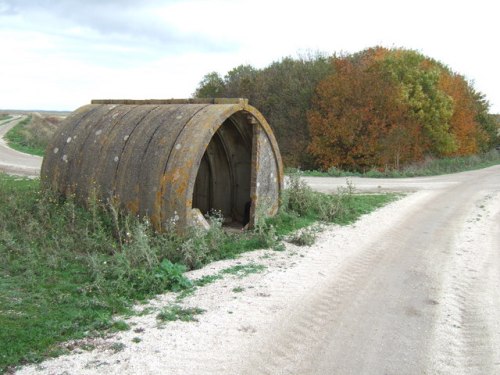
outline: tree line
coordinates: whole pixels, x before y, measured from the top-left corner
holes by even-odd
[[[197,97],[244,97],[265,116],[275,133],[286,166],[307,169],[319,168],[325,170],[333,167],[348,170],[364,171],[374,168],[397,168],[431,157],[463,156],[484,152],[498,144],[499,117],[489,114],[489,104],[484,95],[475,90],[471,82],[445,65],[416,51],[398,48],[375,47],[353,54],[327,56],[319,54],[295,58],[287,57],[262,69],[257,69],[249,65],[241,65],[231,70],[223,77],[215,71],[204,76],[193,95]]]

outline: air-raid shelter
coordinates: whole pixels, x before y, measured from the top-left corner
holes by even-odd
[[[214,210],[222,212],[225,223],[236,226],[242,225],[249,219],[252,225],[258,216],[272,216],[278,211],[280,194],[283,188],[283,167],[277,143],[269,125],[261,113],[244,99],[173,99],[169,100],[95,100],[73,112],[63,123],[46,151],[41,172],[42,186],[67,196],[73,196],[84,205],[92,196],[102,201],[111,201],[132,214],[149,218],[158,231],[168,229],[173,223],[182,230],[190,225],[202,224],[199,217]]]

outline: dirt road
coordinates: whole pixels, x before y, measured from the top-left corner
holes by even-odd
[[[265,272],[242,278],[227,276],[200,289],[180,304],[205,309],[198,322],[173,322],[159,326],[156,315],[159,308],[175,302],[175,294],[166,294],[151,302],[152,314],[131,318],[132,329],[102,341],[94,351],[81,351],[20,370],[21,374],[44,373],[93,374],[97,373],[118,374],[328,374],[416,374],[500,374],[500,217],[500,165],[477,171],[425,179],[389,180],[386,188],[396,185],[398,190],[411,191],[406,197],[364,217],[353,226],[331,227],[323,232],[313,248],[301,248],[288,244],[285,252],[259,251],[246,254],[238,259],[214,263],[201,270],[189,272],[191,278],[214,274],[236,264],[258,264],[266,266]],[[309,181],[318,189],[334,189],[338,179]],[[373,184],[369,179],[355,184]],[[112,350],[119,343],[121,351]]]
[[[39,176],[42,162],[42,158],[40,157],[27,154],[16,151],[8,147],[3,137],[6,133],[20,121],[27,116],[16,115],[10,120],[0,122],[0,171],[16,175],[34,177]]]
[[[448,175],[424,177],[400,178],[372,178],[350,177],[337,177],[333,178],[325,177],[302,177],[309,185],[318,191],[326,193],[335,193],[339,188],[346,187],[347,181],[351,182],[358,192],[368,192],[372,193],[383,192],[412,192],[422,190],[433,190],[456,184],[460,181],[460,176],[454,175]]]
[[[345,262],[310,294],[275,332],[256,360],[256,367],[267,373],[330,374],[500,374],[500,294],[498,288],[500,280],[500,167],[485,170],[425,179],[410,179],[405,189],[414,188],[419,184],[425,189],[412,198],[419,197],[402,215],[395,213],[393,220],[378,228],[366,242],[356,237],[351,239],[360,246],[355,257]],[[327,187],[328,178],[320,184]],[[405,185],[400,179],[395,186]]]

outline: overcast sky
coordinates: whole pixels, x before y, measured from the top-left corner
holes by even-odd
[[[493,113],[500,113],[499,10],[495,0],[454,1],[450,0],[353,0],[333,1],[213,0],[0,0],[0,108],[19,109],[73,110],[95,98],[189,98],[202,78],[207,72],[216,71],[222,75],[239,64],[250,64],[259,69],[283,57],[318,51],[330,54],[337,52],[355,52],[377,45],[415,49],[444,63],[474,82],[476,89],[484,93],[491,104]]]

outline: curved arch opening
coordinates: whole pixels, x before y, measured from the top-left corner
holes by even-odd
[[[224,121],[212,138],[204,153],[200,163],[193,191],[192,208],[197,208],[204,216],[218,210],[224,219],[224,225],[237,228],[246,225],[250,220],[250,210],[252,171],[253,125],[243,113],[238,112]]]

